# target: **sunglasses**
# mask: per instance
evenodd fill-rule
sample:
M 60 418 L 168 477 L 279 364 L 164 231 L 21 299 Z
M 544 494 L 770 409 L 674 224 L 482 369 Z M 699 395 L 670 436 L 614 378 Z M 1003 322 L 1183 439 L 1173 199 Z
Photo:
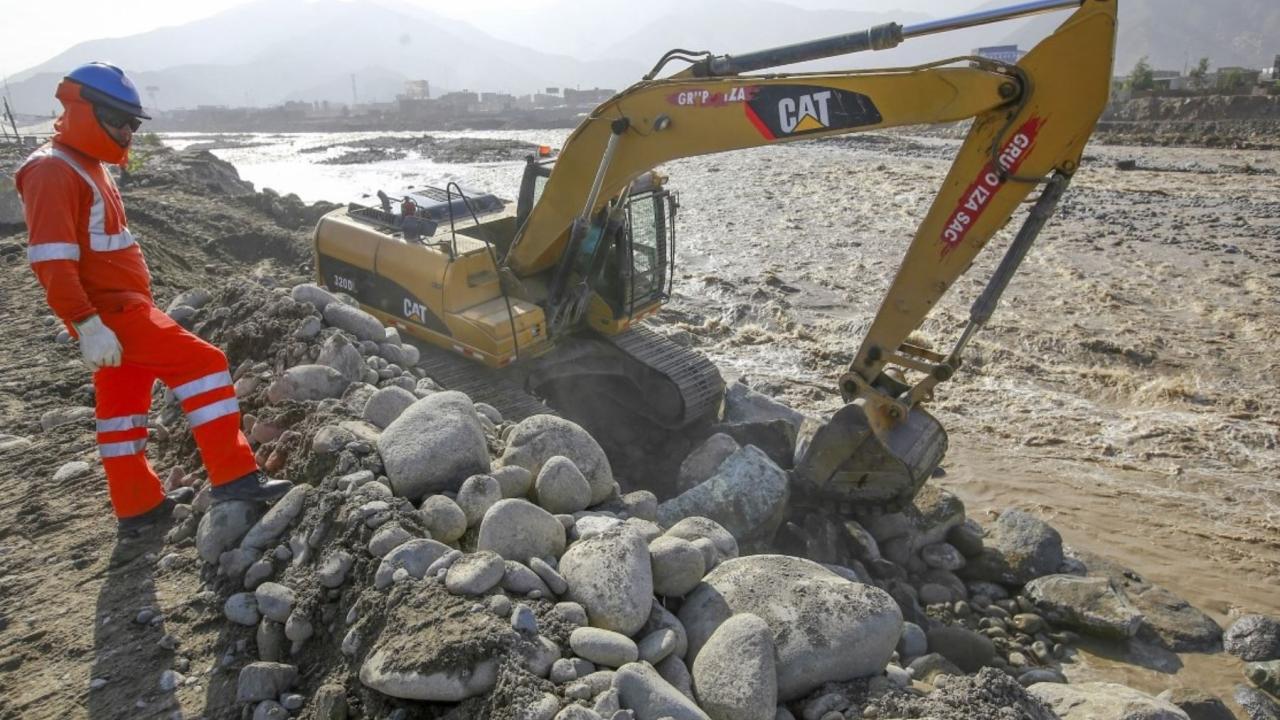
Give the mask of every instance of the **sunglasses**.
M 141 119 L 130 114 L 114 108 L 99 105 L 95 107 L 95 114 L 99 121 L 106 126 L 117 129 L 121 129 L 127 125 L 134 133 L 139 129 L 142 123 Z

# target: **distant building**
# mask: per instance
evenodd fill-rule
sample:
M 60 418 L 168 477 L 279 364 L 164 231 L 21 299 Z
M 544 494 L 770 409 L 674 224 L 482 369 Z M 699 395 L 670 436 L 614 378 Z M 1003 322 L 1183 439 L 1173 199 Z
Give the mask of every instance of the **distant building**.
M 612 97 L 616 94 L 616 90 L 610 89 L 594 88 L 590 90 L 578 90 L 566 88 L 563 91 L 565 103 L 572 106 L 596 106 Z
M 970 54 L 980 57 L 1001 62 L 1010 63 L 1015 63 L 1028 53 L 1021 51 L 1017 45 L 999 45 L 993 46 L 981 47 L 973 50 Z
M 1173 70 L 1153 70 L 1152 75 L 1153 89 L 1160 90 L 1182 90 L 1187 88 L 1188 78 L 1182 75 L 1179 71 Z
M 405 82 L 405 92 L 401 97 L 412 100 L 430 99 L 430 93 L 429 82 L 426 80 L 412 80 Z

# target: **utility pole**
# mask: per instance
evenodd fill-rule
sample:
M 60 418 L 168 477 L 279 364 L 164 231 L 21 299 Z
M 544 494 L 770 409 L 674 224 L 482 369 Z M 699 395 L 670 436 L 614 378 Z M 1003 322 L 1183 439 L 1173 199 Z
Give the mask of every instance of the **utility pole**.
M 13 133 L 16 141 L 20 142 L 21 138 L 16 127 L 16 121 L 9 105 L 7 97 L 3 99 L 5 113 L 8 117 L 13 130 Z
M 352 104 L 353 110 L 358 101 L 356 81 L 356 76 L 353 72 L 350 77 L 351 78 L 352 96 L 353 100 Z

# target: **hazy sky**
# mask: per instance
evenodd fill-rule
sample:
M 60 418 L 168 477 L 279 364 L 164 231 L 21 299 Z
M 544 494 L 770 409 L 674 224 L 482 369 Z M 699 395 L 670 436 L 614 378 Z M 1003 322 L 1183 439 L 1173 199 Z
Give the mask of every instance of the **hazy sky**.
M 201 0 L 197 2 L 174 2 L 170 0 L 58 0 L 50 5 L 32 1 L 7 3 L 0 26 L 0 75 L 11 75 L 37 64 L 80 42 L 107 37 L 127 36 L 160 27 L 184 24 L 254 0 Z M 522 13 L 554 4 L 557 0 L 408 0 L 439 13 L 464 19 L 483 29 L 487 19 L 518 9 Z M 958 14 L 976 6 L 976 0 L 802 0 L 779 0 L 794 5 L 811 8 L 837 8 L 882 11 L 892 7 L 938 15 Z M 607 12 L 607 5 L 581 3 L 592 12 Z

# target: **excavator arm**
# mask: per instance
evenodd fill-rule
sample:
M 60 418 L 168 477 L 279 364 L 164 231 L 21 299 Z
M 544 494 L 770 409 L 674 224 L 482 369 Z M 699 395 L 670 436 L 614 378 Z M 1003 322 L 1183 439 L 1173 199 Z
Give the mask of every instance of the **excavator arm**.
M 772 59 L 793 62 L 831 55 L 850 45 L 847 35 L 735 58 L 710 58 L 671 78 L 642 81 L 605 102 L 567 140 L 544 191 L 514 241 L 504 263 L 516 276 L 527 277 L 552 268 L 572 246 L 575 225 L 627 190 L 632 181 L 655 166 L 679 158 L 884 128 L 974 119 L 942 187 L 917 232 L 854 361 L 839 380 L 847 405 L 811 438 L 796 468 L 802 483 L 819 495 L 888 505 L 911 497 L 941 459 L 947 437 L 935 420 L 916 405 L 958 368 L 962 347 L 989 316 L 1002 291 L 1078 167 L 1084 147 L 1109 97 L 1118 0 L 1040 0 L 986 15 L 995 20 L 1072 5 L 1077 10 L 1015 65 L 973 59 L 970 67 L 929 66 L 885 71 L 857 71 L 754 76 L 733 74 L 740 68 L 761 69 Z M 950 353 L 944 355 L 908 345 L 906 339 L 1030 194 L 1039 187 L 1040 197 L 983 296 L 974 306 L 970 323 Z M 854 41 L 872 50 L 910 33 L 897 26 L 881 26 Z M 892 365 L 917 378 L 912 384 L 884 374 Z

